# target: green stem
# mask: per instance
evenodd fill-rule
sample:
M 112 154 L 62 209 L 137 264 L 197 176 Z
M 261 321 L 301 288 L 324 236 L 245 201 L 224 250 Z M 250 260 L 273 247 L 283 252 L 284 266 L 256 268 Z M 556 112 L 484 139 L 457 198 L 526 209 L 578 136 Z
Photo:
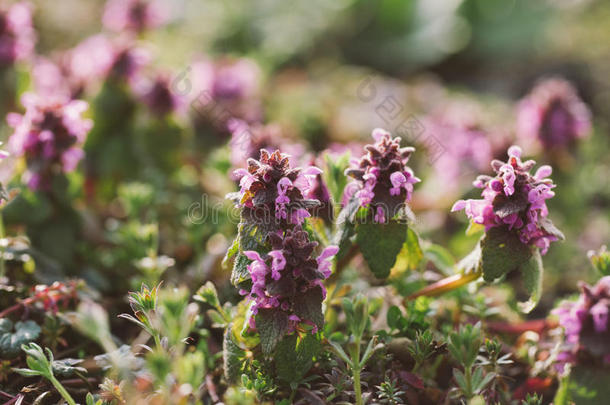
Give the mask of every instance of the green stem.
M 352 370 L 353 374 L 354 388 L 356 400 L 356 405 L 363 405 L 361 389 L 360 373 L 361 369 L 360 360 L 360 349 L 361 343 L 360 339 L 357 339 L 353 350 L 352 357 L 352 362 L 353 368 Z
M 472 388 L 472 374 L 471 367 L 466 367 L 465 370 L 465 378 L 467 390 L 467 394 L 466 392 L 467 399 L 471 399 L 473 397 Z
M 51 375 L 49 378 L 50 381 L 59 393 L 66 401 L 69 405 L 76 405 L 75 401 L 68 392 L 62 385 L 55 377 Z

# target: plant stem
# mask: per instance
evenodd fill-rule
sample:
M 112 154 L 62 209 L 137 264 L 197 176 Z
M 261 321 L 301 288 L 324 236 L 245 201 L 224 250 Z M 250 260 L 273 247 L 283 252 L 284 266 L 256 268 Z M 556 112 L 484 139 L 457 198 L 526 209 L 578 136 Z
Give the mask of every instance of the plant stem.
M 467 399 L 471 399 L 473 397 L 472 388 L 472 376 L 471 367 L 465 367 L 465 378 L 467 390 L 467 394 L 466 392 Z
M 55 388 L 66 401 L 69 405 L 76 405 L 75 401 L 68 392 L 63 386 L 55 377 L 51 375 L 49 378 L 50 382 L 52 383 Z
M 355 346 L 352 353 L 352 369 L 355 395 L 356 399 L 356 405 L 363 405 L 361 390 L 360 371 L 361 371 L 360 358 L 360 349 L 361 343 L 360 339 L 356 339 Z

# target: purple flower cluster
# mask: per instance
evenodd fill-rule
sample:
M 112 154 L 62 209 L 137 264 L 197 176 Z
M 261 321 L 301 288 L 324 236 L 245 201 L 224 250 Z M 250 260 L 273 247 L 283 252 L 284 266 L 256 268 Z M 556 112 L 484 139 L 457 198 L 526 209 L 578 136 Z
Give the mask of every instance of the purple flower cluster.
M 267 229 L 288 228 L 295 225 L 301 225 L 306 217 L 311 216 L 309 209 L 318 205 L 318 201 L 305 199 L 304 196 L 312 186 L 312 180 L 322 171 L 313 165 L 305 168 L 290 168 L 289 157 L 277 150 L 271 154 L 262 148 L 260 152 L 260 160 L 248 159 L 248 169 L 236 169 L 233 174 L 240 180 L 239 204 L 242 209 L 242 214 L 246 219 Z
M 559 317 L 559 322 L 565 332 L 565 343 L 562 351 L 559 355 L 557 360 L 560 371 L 568 363 L 575 363 L 581 361 L 591 364 L 598 361 L 605 365 L 610 364 L 610 275 L 599 280 L 596 285 L 592 286 L 581 283 L 581 295 L 577 301 L 564 301 L 552 312 Z
M 36 38 L 35 32 L 32 26 L 31 8 L 27 2 L 20 2 L 13 4 L 7 8 L 0 9 L 0 66 L 10 65 L 17 61 L 26 59 L 32 54 Z
M 202 118 L 212 122 L 215 126 L 225 130 L 230 118 L 237 118 L 248 123 L 256 123 L 261 121 L 262 116 L 260 96 L 261 70 L 254 61 L 245 58 L 227 59 L 218 60 L 198 59 L 192 65 L 192 82 L 194 99 L 192 104 Z
M 526 140 L 536 139 L 546 148 L 568 146 L 574 141 L 589 134 L 591 127 L 591 112 L 578 96 L 576 89 L 568 81 L 558 78 L 551 78 L 540 82 L 525 99 L 520 102 L 518 113 L 518 133 Z
M 411 199 L 414 184 L 420 181 L 407 165 L 410 155 L 415 151 L 413 147 L 400 147 L 400 138 L 397 137 L 393 139 L 387 131 L 377 128 L 371 133 L 376 143 L 365 146 L 366 154 L 360 158 L 352 161 L 352 167 L 346 170 L 345 174 L 356 179 L 346 187 L 346 198 L 356 197 L 362 207 L 370 207 L 376 222 L 385 223 L 397 213 L 397 209 Z
M 282 235 L 275 233 L 270 235 L 270 241 L 273 249 L 266 254 L 262 255 L 255 251 L 245 251 L 244 255 L 253 261 L 247 266 L 252 282 L 252 287 L 250 291 L 240 290 L 240 294 L 247 295 L 249 300 L 253 301 L 251 308 L 252 314 L 256 315 L 261 308 L 277 308 L 289 314 L 290 332 L 301 322 L 314 326 L 314 334 L 317 330 L 317 326 L 310 319 L 303 319 L 296 314 L 294 308 L 295 295 L 302 295 L 314 288 L 321 288 L 322 298 L 326 297 L 326 290 L 321 281 L 331 276 L 331 261 L 338 251 L 338 247 L 330 246 L 324 249 L 315 260 L 313 254 L 318 243 L 310 241 L 307 233 L 298 226 L 293 229 L 288 230 Z M 251 316 L 249 326 L 256 329 L 255 317 Z
M 496 173 L 495 177 L 482 175 L 473 183 L 475 187 L 483 189 L 482 194 L 483 199 L 458 200 L 452 207 L 452 212 L 464 209 L 467 215 L 473 222 L 485 226 L 486 231 L 493 227 L 504 226 L 517 232 L 522 243 L 536 246 L 541 249 L 541 253 L 545 254 L 551 242 L 558 239 L 557 232 L 547 219 L 548 211 L 546 200 L 554 196 L 552 180 L 548 177 L 552 172 L 552 168 L 547 165 L 541 166 L 533 176 L 529 171 L 535 166 L 536 162 L 532 160 L 521 162 L 522 150 L 517 146 L 513 146 L 508 149 L 508 163 L 493 159 L 491 166 Z
M 162 3 L 157 0 L 109 0 L 106 5 L 103 17 L 103 23 L 106 28 L 113 31 L 127 31 L 135 33 L 141 33 L 149 29 L 152 29 L 161 26 L 165 21 L 164 15 L 167 15 L 167 11 Z
M 141 80 L 136 89 L 136 91 L 143 103 L 147 105 L 150 110 L 154 115 L 162 117 L 178 109 L 183 104 L 181 98 L 172 91 L 170 87 L 170 79 L 169 75 L 163 74 L 158 74 L 153 80 Z
M 77 100 L 44 98 L 28 93 L 22 97 L 22 103 L 26 109 L 25 114 L 10 113 L 7 117 L 7 121 L 14 131 L 9 140 L 9 149 L 16 155 L 25 157 L 27 168 L 25 179 L 29 187 L 36 190 L 49 188 L 53 177 L 58 174 L 73 171 L 84 154 L 81 145 L 92 126 L 92 121 L 82 118 L 82 114 L 87 108 L 87 102 Z

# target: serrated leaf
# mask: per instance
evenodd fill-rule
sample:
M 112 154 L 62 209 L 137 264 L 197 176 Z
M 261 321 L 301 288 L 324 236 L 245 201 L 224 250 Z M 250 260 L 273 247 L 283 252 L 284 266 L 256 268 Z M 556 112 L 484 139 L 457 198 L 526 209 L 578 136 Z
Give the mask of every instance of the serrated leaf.
M 293 307 L 294 312 L 299 318 L 312 321 L 320 330 L 323 326 L 324 322 L 324 317 L 322 311 L 323 292 L 320 287 L 315 287 L 308 290 L 304 293 L 295 295 Z
M 421 265 L 424 255 L 419 243 L 419 238 L 415 231 L 410 228 L 407 228 L 407 234 L 406 239 L 396 259 L 396 262 L 391 271 L 394 272 L 404 270 L 411 270 L 409 271 L 417 270 Z
M 527 302 L 518 303 L 520 310 L 525 313 L 529 313 L 538 303 L 541 297 L 542 291 L 543 267 L 542 259 L 538 249 L 534 249 L 534 252 L 528 261 L 521 265 L 520 269 L 524 285 L 526 290 L 530 296 Z
M 273 353 L 278 343 L 284 336 L 288 329 L 289 322 L 287 313 L 279 309 L 270 308 L 272 309 L 259 309 L 258 313 L 255 318 L 256 326 L 260 336 L 261 347 L 263 355 L 267 356 Z
M 386 278 L 390 273 L 390 271 L 396 262 L 398 256 L 407 237 L 407 224 L 396 222 L 390 222 L 386 224 L 364 223 L 358 224 L 356 228 L 356 240 L 365 259 L 373 274 L 378 278 Z
M 222 268 L 227 269 L 229 265 L 230 260 L 238 253 L 239 249 L 239 236 L 237 236 L 234 240 L 229 248 L 226 253 L 225 256 L 222 261 Z
M 279 342 L 274 356 L 277 374 L 280 379 L 289 383 L 300 381 L 311 367 L 313 363 L 313 357 L 319 352 L 321 345 L 317 338 L 311 334 L 305 334 L 302 338 L 298 338 L 296 333 L 286 337 Z
M 527 245 L 523 244 L 515 233 L 510 231 L 505 227 L 494 227 L 488 231 L 481 241 L 481 266 L 485 281 L 492 282 L 502 277 L 508 273 L 516 269 L 528 260 L 532 254 L 532 249 Z
M 457 271 L 464 274 L 481 273 L 481 257 L 482 253 L 481 248 L 481 244 L 482 243 L 478 242 L 474 249 L 457 264 Z
M 224 373 L 227 380 L 232 382 L 237 380 L 237 379 L 241 374 L 241 369 L 245 355 L 245 351 L 240 348 L 234 341 L 232 330 L 232 325 L 225 330 L 223 341 L 223 357 Z

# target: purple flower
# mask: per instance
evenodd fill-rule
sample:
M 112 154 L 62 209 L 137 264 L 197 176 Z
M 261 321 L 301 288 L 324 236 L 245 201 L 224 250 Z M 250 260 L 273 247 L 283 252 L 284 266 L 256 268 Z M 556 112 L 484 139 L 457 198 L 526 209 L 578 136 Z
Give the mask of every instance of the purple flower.
M 517 232 L 522 243 L 532 245 L 541 249 L 541 253 L 545 254 L 551 242 L 558 239 L 560 233 L 550 226 L 547 219 L 548 213 L 546 201 L 554 196 L 552 179 L 546 178 L 553 172 L 550 166 L 541 166 L 533 176 L 529 173 L 536 163 L 532 160 L 521 162 L 521 149 L 515 145 L 508 149 L 508 162 L 494 160 L 491 165 L 497 176 L 493 177 L 482 175 L 473 183 L 475 187 L 483 189 L 482 194 L 483 199 L 458 200 L 452 207 L 452 211 L 465 210 L 467 216 L 475 223 L 484 225 L 486 230 L 499 226 L 505 226 L 509 229 Z
M 549 78 L 538 83 L 527 97 L 521 101 L 518 108 L 518 133 L 525 141 L 538 140 L 544 148 L 563 147 L 571 145 L 574 141 L 589 134 L 591 127 L 591 115 L 589 110 L 579 97 L 575 88 L 566 80 L 559 78 Z
M 32 25 L 31 6 L 26 2 L 17 2 L 8 7 L 0 9 L 0 66 L 10 65 L 17 61 L 28 59 L 33 53 L 36 35 Z
M 162 117 L 179 109 L 183 104 L 181 98 L 170 89 L 170 79 L 169 75 L 163 74 L 159 74 L 152 80 L 142 80 L 138 85 L 136 91 L 143 103 L 147 105 L 151 112 L 156 116 Z
M 103 17 L 103 23 L 106 28 L 113 31 L 127 31 L 136 33 L 140 33 L 146 30 L 158 27 L 165 23 L 165 17 L 168 13 L 162 2 L 155 0 L 109 0 L 106 5 Z
M 191 96 L 191 106 L 196 113 L 194 120 L 200 125 L 211 125 L 223 131 L 227 130 L 227 125 L 230 119 L 237 118 L 249 124 L 261 122 L 262 116 L 261 99 L 260 95 L 261 73 L 260 69 L 256 63 L 249 59 L 242 58 L 238 59 L 222 59 L 213 61 L 205 59 L 196 60 L 191 67 L 190 82 L 192 87 Z
M 304 219 L 310 216 L 309 209 L 320 204 L 316 201 L 303 198 L 310 190 L 315 177 L 322 172 L 317 167 L 311 166 L 304 168 L 290 168 L 288 156 L 281 153 L 277 150 L 271 154 L 262 148 L 260 152 L 260 160 L 248 159 L 248 169 L 239 169 L 234 171 L 234 176 L 240 180 L 240 190 L 235 199 L 242 210 L 242 217 L 269 230 L 283 229 L 302 224 Z
M 243 252 L 246 257 L 252 261 L 247 267 L 251 278 L 252 284 L 250 291 L 241 290 L 242 295 L 247 295 L 247 299 L 253 301 L 251 308 L 252 314 L 257 314 L 260 308 L 277 308 L 288 313 L 289 319 L 293 321 L 293 328 L 301 322 L 307 324 L 314 325 L 312 321 L 299 316 L 294 313 L 294 300 L 297 295 L 301 295 L 314 288 L 321 288 L 323 297 L 327 294 L 321 281 L 329 277 L 331 273 L 331 261 L 338 251 L 337 246 L 330 246 L 326 248 L 314 259 L 313 254 L 318 243 L 310 241 L 308 233 L 297 226 L 281 235 L 276 233 L 271 235 L 270 240 L 273 249 L 267 255 L 252 251 Z M 254 316 L 249 326 L 255 328 Z
M 90 120 L 82 118 L 82 113 L 88 108 L 85 101 L 46 97 L 42 98 L 36 95 L 28 93 L 22 97 L 22 103 L 26 109 L 25 114 L 10 113 L 7 117 L 7 121 L 14 131 L 9 140 L 9 146 L 12 152 L 16 155 L 25 157 L 27 168 L 25 175 L 26 180 L 29 186 L 34 189 L 49 189 L 52 178 L 57 174 L 73 171 L 83 155 L 81 146 L 92 125 Z
M 603 364 L 610 364 L 610 326 L 608 314 L 610 307 L 610 275 L 599 280 L 595 286 L 589 286 L 583 283 L 580 284 L 581 294 L 577 301 L 564 301 L 552 312 L 559 317 L 559 324 L 564 330 L 564 342 L 561 353 L 557 360 L 560 371 L 568 363 L 584 362 L 588 364 L 598 363 Z
M 397 213 L 397 209 L 411 199 L 414 184 L 420 181 L 406 164 L 415 148 L 409 147 L 400 148 L 400 137 L 392 139 L 390 133 L 378 128 L 373 131 L 372 135 L 375 140 L 374 144 L 365 146 L 366 154 L 360 158 L 352 161 L 352 167 L 346 170 L 346 175 L 351 176 L 356 180 L 346 187 L 346 193 L 357 199 L 362 207 L 370 207 L 374 215 L 376 222 L 385 223 Z

